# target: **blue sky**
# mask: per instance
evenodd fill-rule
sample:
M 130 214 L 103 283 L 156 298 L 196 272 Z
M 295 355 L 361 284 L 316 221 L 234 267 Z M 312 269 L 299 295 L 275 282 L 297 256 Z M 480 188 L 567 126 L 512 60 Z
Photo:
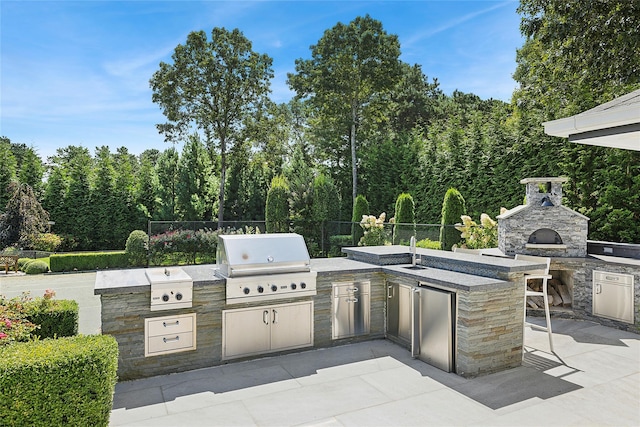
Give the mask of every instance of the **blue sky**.
M 194 1 L 0 1 L 0 136 L 34 147 L 42 158 L 55 154 L 55 149 L 72 145 L 86 146 L 93 154 L 97 146 L 108 145 L 113 153 L 117 147 L 125 146 L 136 155 L 149 148 L 168 149 L 154 124 L 164 122 L 164 117 L 151 99 L 149 80 L 161 61 L 170 62 L 174 47 L 184 42 L 191 31 L 203 30 L 209 33 L 213 27 L 239 28 L 252 43 L 254 51 L 273 57 L 272 100 L 285 103 L 293 96 L 286 83 L 286 73 L 295 71 L 295 58 L 310 58 L 310 45 L 317 43 L 325 31 L 339 22 L 346 23 L 366 14 L 382 22 L 385 31 L 399 36 L 403 62 L 420 64 L 428 78 L 438 78 L 443 92 L 450 94 L 456 89 L 477 95 L 484 99 L 493 98 L 509 101 L 516 84 L 513 80 L 516 50 L 524 43 L 519 31 L 518 2 L 513 0 L 431 1 Z

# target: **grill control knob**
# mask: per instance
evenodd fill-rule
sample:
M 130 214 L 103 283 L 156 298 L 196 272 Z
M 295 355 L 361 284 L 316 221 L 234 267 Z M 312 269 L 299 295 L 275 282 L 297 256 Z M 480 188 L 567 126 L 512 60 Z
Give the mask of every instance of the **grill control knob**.
M 175 297 L 177 301 L 178 301 L 182 300 L 183 296 L 183 294 L 179 292 L 177 293 L 176 293 Z
M 275 284 L 271 286 L 271 290 L 274 292 L 277 291 L 278 288 Z
M 300 285 L 301 288 L 304 289 L 305 289 L 307 285 L 306 284 L 305 282 L 301 282 Z
M 258 286 L 257 289 L 258 293 L 263 293 L 264 291 L 264 290 L 263 286 Z
M 168 302 L 170 298 L 168 294 L 164 294 L 162 297 L 162 301 L 164 302 Z
M 247 287 L 246 286 L 243 290 L 243 292 L 245 295 L 250 293 L 250 289 Z
M 291 283 L 290 287 L 293 291 L 294 290 L 297 288 L 297 284 L 295 283 Z

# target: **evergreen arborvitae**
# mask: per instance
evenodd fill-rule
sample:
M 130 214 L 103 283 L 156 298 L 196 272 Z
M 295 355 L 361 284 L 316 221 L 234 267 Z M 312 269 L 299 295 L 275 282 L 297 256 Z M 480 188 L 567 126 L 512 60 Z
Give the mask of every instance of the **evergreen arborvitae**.
M 395 223 L 399 225 L 394 225 L 394 231 L 393 240 L 394 244 L 408 243 L 410 239 L 414 234 L 415 230 L 415 205 L 412 196 L 407 193 L 402 193 L 397 197 L 395 208 Z
M 453 227 L 453 225 L 461 221 L 461 216 L 466 213 L 465 200 L 458 190 L 454 188 L 450 188 L 445 195 L 442 208 L 442 214 L 440 234 L 440 242 L 443 250 L 451 250 L 452 246 L 460 241 L 460 232 Z
M 329 230 L 327 227 L 327 222 L 332 221 L 338 221 L 340 201 L 338 191 L 332 180 L 327 176 L 320 174 L 314 179 L 313 186 L 313 194 L 311 218 L 313 226 L 317 228 L 314 234 L 321 252 L 325 253 L 329 243 Z
M 352 220 L 352 226 L 351 230 L 352 240 L 353 245 L 357 245 L 364 233 L 363 229 L 360 225 L 363 215 L 368 215 L 370 211 L 369 203 L 364 195 L 358 195 L 354 202 Z
M 282 176 L 277 176 L 272 179 L 271 186 L 267 194 L 265 213 L 266 233 L 289 232 L 289 204 L 288 200 L 289 192 L 289 188 L 285 178 Z

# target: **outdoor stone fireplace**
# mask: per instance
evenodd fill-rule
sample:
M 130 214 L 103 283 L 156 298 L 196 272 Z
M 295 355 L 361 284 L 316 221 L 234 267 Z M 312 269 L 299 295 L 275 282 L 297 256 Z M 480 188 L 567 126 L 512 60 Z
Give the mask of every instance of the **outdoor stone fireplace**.
M 559 176 L 554 178 L 527 178 L 519 181 L 526 186 L 526 204 L 513 208 L 498 217 L 498 247 L 506 255 L 522 254 L 549 257 L 585 257 L 587 253 L 587 235 L 589 218 L 562 205 L 562 184 L 568 180 Z
M 584 281 L 584 259 L 587 255 L 587 235 L 589 218 L 562 205 L 562 185 L 568 179 L 560 177 L 546 177 L 544 178 L 527 178 L 519 181 L 526 186 L 526 204 L 514 208 L 498 216 L 498 247 L 505 255 L 521 254 L 548 257 L 552 259 L 550 273 L 553 277 L 548 283 L 551 305 L 551 309 L 558 311 L 573 311 L 576 275 Z M 543 308 L 539 301 L 528 301 L 530 308 Z

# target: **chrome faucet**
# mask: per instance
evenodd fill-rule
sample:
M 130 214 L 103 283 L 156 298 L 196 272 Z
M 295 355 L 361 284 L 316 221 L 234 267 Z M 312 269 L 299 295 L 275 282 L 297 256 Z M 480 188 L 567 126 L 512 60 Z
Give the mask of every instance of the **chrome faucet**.
M 412 266 L 416 266 L 416 241 L 415 236 L 411 236 L 410 243 L 410 251 L 412 258 L 412 262 L 411 260 Z

